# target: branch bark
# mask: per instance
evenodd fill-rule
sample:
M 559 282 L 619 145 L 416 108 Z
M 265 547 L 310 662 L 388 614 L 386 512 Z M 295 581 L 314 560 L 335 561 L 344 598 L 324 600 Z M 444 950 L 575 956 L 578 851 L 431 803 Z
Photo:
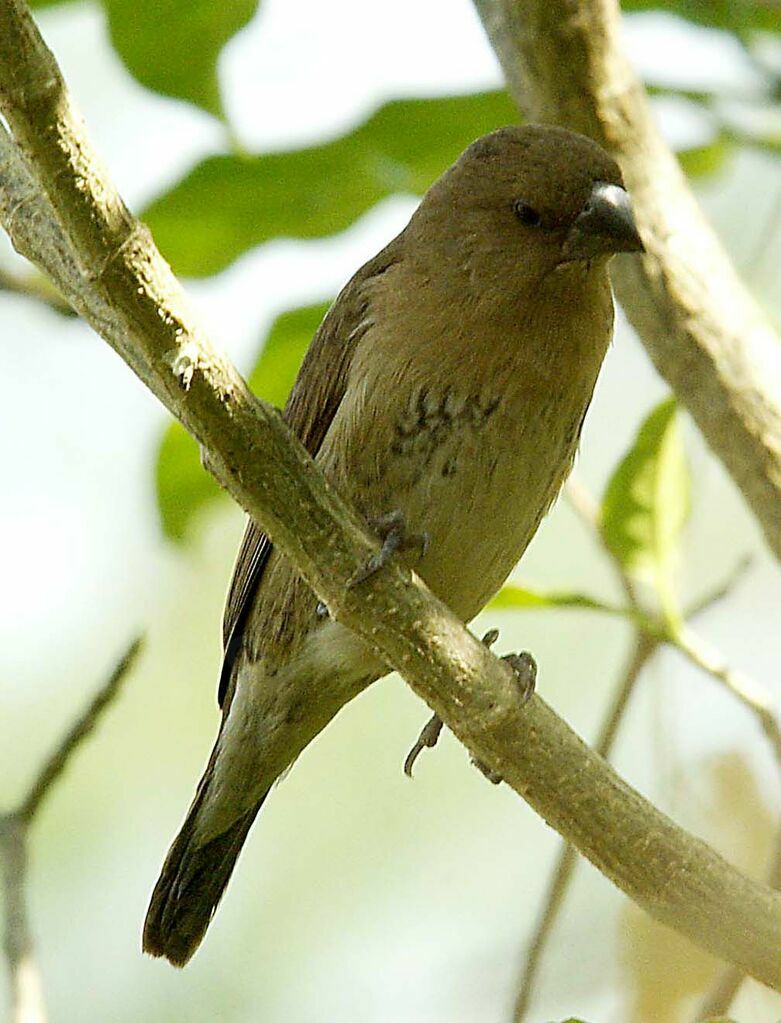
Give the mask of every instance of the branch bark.
M 210 346 L 145 228 L 132 218 L 94 157 L 55 63 L 21 0 L 0 0 L 0 103 L 18 151 L 0 136 L 0 188 L 31 177 L 37 186 L 21 207 L 6 201 L 5 224 L 16 246 L 44 268 L 59 264 L 68 271 L 54 280 L 64 297 L 83 313 L 209 452 L 209 460 L 221 482 L 290 557 L 334 615 L 366 640 L 405 678 L 480 761 L 494 769 L 551 824 L 636 902 L 710 951 L 737 964 L 762 981 L 781 989 L 781 896 L 745 878 L 700 840 L 690 836 L 646 801 L 580 740 L 538 696 L 520 709 L 513 674 L 412 575 L 396 565 L 368 580 L 359 595 L 346 584 L 377 547 L 355 514 L 341 501 L 274 409 L 254 399 L 233 367 Z M 24 213 L 39 211 L 44 238 L 36 234 Z
M 660 372 L 689 411 L 715 454 L 724 464 L 755 515 L 775 556 L 781 558 L 781 341 L 737 275 L 699 207 L 676 160 L 655 125 L 645 92 L 626 59 L 620 40 L 620 12 L 616 0 L 474 0 L 504 71 L 510 91 L 524 115 L 531 120 L 556 122 L 595 138 L 617 158 L 624 172 L 648 254 L 641 260 L 614 259 L 613 279 L 617 297 Z

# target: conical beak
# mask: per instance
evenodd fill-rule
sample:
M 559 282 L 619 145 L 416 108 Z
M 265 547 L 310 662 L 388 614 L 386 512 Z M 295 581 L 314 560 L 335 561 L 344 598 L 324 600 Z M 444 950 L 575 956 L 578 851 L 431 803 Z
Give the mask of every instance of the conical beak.
M 621 186 L 598 181 L 593 187 L 591 195 L 569 231 L 563 247 L 563 262 L 589 259 L 595 256 L 623 252 L 644 252 L 644 246 L 637 229 L 628 194 Z

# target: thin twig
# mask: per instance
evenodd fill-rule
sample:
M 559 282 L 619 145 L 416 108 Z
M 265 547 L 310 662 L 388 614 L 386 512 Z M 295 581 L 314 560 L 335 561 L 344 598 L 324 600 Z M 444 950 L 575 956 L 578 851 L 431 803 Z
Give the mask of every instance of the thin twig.
M 19 818 L 26 823 L 30 822 L 43 801 L 62 774 L 75 751 L 94 729 L 100 716 L 116 696 L 122 683 L 130 670 L 142 646 L 142 637 L 137 637 L 131 644 L 106 681 L 45 763 L 16 812 Z
M 596 751 L 607 759 L 632 691 L 643 666 L 662 642 L 670 643 L 722 685 L 757 718 L 781 765 L 781 726 L 773 713 L 769 698 L 757 684 L 745 674 L 731 670 L 719 655 L 687 625 L 679 635 L 650 634 L 638 628 L 633 652 L 595 747 Z M 522 1023 L 528 1010 L 542 959 L 569 887 L 577 860 L 576 851 L 566 843 L 559 852 L 538 923 L 525 955 L 525 964 L 514 1009 L 514 1023 Z M 583 522 L 591 529 L 603 548 L 632 609 L 639 612 L 638 621 L 647 614 L 639 601 L 636 585 L 606 542 L 600 526 L 598 504 L 578 478 L 570 477 L 565 491 L 571 505 Z M 742 971 L 729 966 L 701 1007 L 698 1019 L 712 1017 L 727 1010 L 745 975 Z M 749 566 L 750 558 L 740 561 L 724 583 L 699 599 L 687 609 L 686 619 L 703 612 L 725 597 Z M 775 888 L 781 886 L 781 838 L 771 880 Z
M 746 974 L 731 964 L 723 967 L 711 989 L 705 996 L 700 1004 L 694 1017 L 695 1023 L 727 1015 L 736 996 L 743 982 L 746 978 Z M 773 857 L 767 877 L 768 883 L 776 889 L 781 889 L 781 827 L 777 834 Z
M 688 625 L 684 624 L 678 631 L 668 633 L 667 642 L 681 652 L 693 663 L 717 681 L 754 715 L 772 746 L 776 758 L 781 768 L 781 726 L 774 712 L 772 702 L 765 690 L 745 673 L 730 668 L 716 649 L 712 647 Z M 571 478 L 566 491 L 571 504 L 583 521 L 592 528 L 613 565 L 630 603 L 635 610 L 639 608 L 635 583 L 605 541 L 600 525 L 597 505 L 593 497 L 578 480 Z M 705 610 L 724 597 L 728 591 L 738 580 L 750 563 L 750 559 L 742 559 L 725 582 L 712 592 L 699 599 L 687 611 L 687 618 Z
M 570 844 L 564 843 L 560 850 L 551 878 L 538 922 L 524 957 L 524 965 L 513 1013 L 514 1023 L 522 1023 L 528 1010 L 544 953 L 567 894 L 577 861 L 577 852 Z M 619 686 L 614 696 L 602 725 L 594 750 L 605 759 L 609 757 L 622 719 L 643 668 L 656 651 L 663 639 L 638 627 L 635 632 L 633 647 Z M 598 503 L 583 484 L 573 475 L 566 484 L 566 495 L 572 507 L 603 547 L 631 609 L 642 619 L 647 614 L 640 602 L 634 581 L 625 571 L 606 543 L 600 527 Z
M 684 626 L 676 644 L 677 648 L 689 658 L 693 664 L 721 683 L 724 688 L 756 718 L 771 746 L 777 762 L 781 767 L 781 727 L 768 694 L 752 679 L 744 673 L 730 668 L 718 652 L 688 626 Z M 723 970 L 700 1006 L 696 1020 L 706 1020 L 726 1014 L 746 976 L 744 972 L 733 966 L 727 966 Z M 781 888 L 781 837 L 780 833 L 774 860 L 768 881 L 776 889 Z
M 75 752 L 94 729 L 103 711 L 116 697 L 141 648 L 142 640 L 140 636 L 130 646 L 99 691 L 44 764 L 28 793 L 16 809 L 0 816 L 0 869 L 2 873 L 4 912 L 4 937 L 3 946 L 9 978 L 11 1023 L 45 1023 L 46 1015 L 39 969 L 36 961 L 26 901 L 28 858 L 27 843 L 29 828 L 44 799 L 61 776 Z
M 640 599 L 636 584 L 617 559 L 606 542 L 600 524 L 599 507 L 595 499 L 581 481 L 576 476 L 570 476 L 565 486 L 565 494 L 571 506 L 578 516 L 593 533 L 606 554 L 618 581 L 631 608 L 643 617 L 647 613 Z
M 697 598 L 685 608 L 683 616 L 685 620 L 689 621 L 703 612 L 710 609 L 734 591 L 734 589 L 753 562 L 752 556 L 747 554 L 739 560 L 726 577 L 724 581 L 711 590 Z
M 13 814 L 0 817 L 0 868 L 2 872 L 4 911 L 4 950 L 9 981 L 10 1023 L 45 1023 L 46 1016 L 40 974 L 33 950 L 33 945 L 27 911 L 25 892 L 28 860 L 26 842 L 26 824 Z
M 77 315 L 71 307 L 45 278 L 32 275 L 23 276 L 14 274 L 0 268 L 0 292 L 6 292 L 21 295 L 42 303 L 61 315 L 68 317 L 73 317 Z
M 779 766 L 781 766 L 781 726 L 774 712 L 772 702 L 768 694 L 758 683 L 743 672 L 732 669 L 728 666 L 719 652 L 687 625 L 683 625 L 674 644 L 690 661 L 718 682 L 742 705 L 755 717 L 771 745 Z
M 514 1023 L 522 1023 L 527 1014 L 544 952 L 564 901 L 578 858 L 577 852 L 571 844 L 562 843 L 547 891 L 541 914 L 525 954 L 524 967 L 513 1012 Z M 606 760 L 610 756 L 619 727 L 635 687 L 644 667 L 655 653 L 661 641 L 638 629 L 635 633 L 634 644 L 623 673 L 621 683 L 615 692 L 595 745 L 595 751 Z
M 693 663 L 717 681 L 756 718 L 771 745 L 777 762 L 781 767 L 781 726 L 773 710 L 769 696 L 758 684 L 744 673 L 731 669 L 718 652 L 696 633 L 687 623 L 667 640 Z M 528 1006 L 538 965 L 565 894 L 575 863 L 575 852 L 566 845 L 560 854 L 548 894 L 548 900 L 531 945 L 515 1011 L 514 1023 L 521 1023 Z M 593 528 L 616 571 L 631 605 L 636 606 L 636 589 L 631 578 L 605 542 L 600 526 L 597 503 L 577 479 L 571 479 L 566 490 L 570 502 L 583 521 Z M 745 977 L 745 973 L 732 965 L 725 967 L 698 1009 L 696 1020 L 705 1020 L 724 1015 L 729 1009 Z M 723 584 L 699 599 L 686 610 L 685 621 L 714 605 L 730 592 L 752 561 L 747 556 L 737 564 Z M 781 888 L 781 832 L 769 882 L 776 888 Z

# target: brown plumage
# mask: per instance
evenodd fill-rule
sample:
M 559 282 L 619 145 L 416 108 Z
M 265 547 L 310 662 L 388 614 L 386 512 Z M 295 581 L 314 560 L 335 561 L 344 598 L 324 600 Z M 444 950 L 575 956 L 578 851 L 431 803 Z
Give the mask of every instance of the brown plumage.
M 310 347 L 286 407 L 286 419 L 333 482 L 368 520 L 400 510 L 410 531 L 426 531 L 430 540 L 424 556 L 409 555 L 411 564 L 434 591 L 468 622 L 499 588 L 524 551 L 570 469 L 596 378 L 611 335 L 613 313 L 606 266 L 613 252 L 641 250 L 617 164 L 593 142 L 555 127 L 507 127 L 476 141 L 430 189 L 405 230 L 351 279 L 328 312 Z M 251 522 L 243 541 L 228 598 L 224 626 L 225 661 L 219 687 L 223 716 L 217 741 L 187 818 L 167 857 L 152 898 L 144 930 L 144 949 L 182 966 L 197 949 L 227 883 L 249 829 L 272 784 L 347 701 L 387 670 L 381 661 L 341 625 L 317 615 L 317 600 L 286 559 Z

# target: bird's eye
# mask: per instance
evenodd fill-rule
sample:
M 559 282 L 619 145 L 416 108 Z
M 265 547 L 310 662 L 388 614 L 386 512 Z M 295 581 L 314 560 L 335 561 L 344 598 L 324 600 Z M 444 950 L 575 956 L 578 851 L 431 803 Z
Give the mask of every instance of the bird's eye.
M 519 200 L 514 203 L 514 212 L 519 221 L 525 225 L 535 227 L 540 225 L 542 218 L 540 213 L 535 209 L 526 203 Z

